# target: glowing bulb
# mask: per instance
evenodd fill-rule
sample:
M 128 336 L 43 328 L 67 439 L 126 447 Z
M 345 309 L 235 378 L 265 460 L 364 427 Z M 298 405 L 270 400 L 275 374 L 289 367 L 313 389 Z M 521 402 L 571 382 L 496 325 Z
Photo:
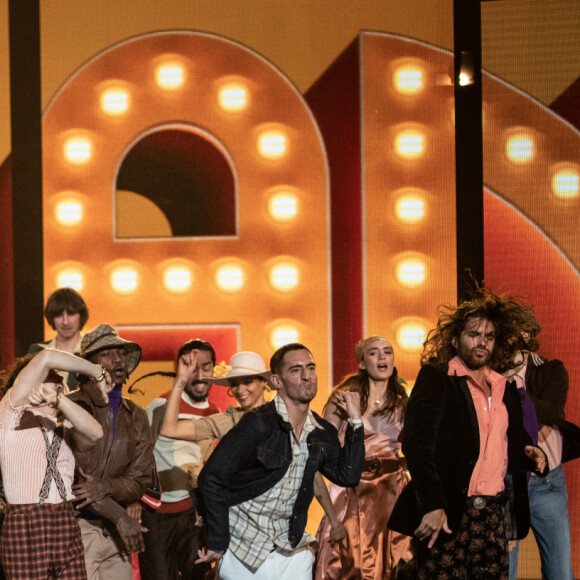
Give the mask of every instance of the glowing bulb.
M 298 329 L 295 325 L 288 323 L 285 323 L 278 325 L 271 331 L 270 338 L 271 347 L 276 350 L 282 346 L 289 343 L 300 342 L 299 332 Z
M 464 72 L 460 72 L 459 77 L 459 85 L 462 86 L 466 86 L 474 83 L 473 77 L 469 74 Z
M 175 265 L 173 266 L 167 267 L 163 274 L 163 283 L 165 288 L 172 293 L 182 293 L 187 291 L 191 287 L 193 280 L 193 275 L 191 271 L 187 266 L 181 265 Z
M 287 192 L 282 192 L 274 194 L 270 197 L 268 205 L 269 212 L 272 218 L 278 221 L 290 221 L 296 217 L 298 208 L 298 201 L 295 195 Z
M 139 282 L 139 275 L 136 269 L 129 266 L 123 266 L 114 269 L 110 277 L 110 283 L 113 290 L 120 294 L 131 294 L 138 288 Z
M 185 78 L 185 72 L 183 67 L 178 63 L 168 62 L 157 67 L 156 72 L 156 81 L 158 86 L 163 89 L 170 90 L 174 90 L 179 88 L 183 85 Z
M 71 198 L 60 200 L 56 205 L 54 215 L 58 223 L 65 226 L 73 226 L 77 225 L 81 222 L 83 215 L 83 207 L 80 202 Z
M 427 334 L 425 327 L 423 325 L 416 323 L 407 323 L 400 327 L 397 332 L 397 342 L 402 349 L 412 352 L 416 352 L 421 350 Z
M 64 147 L 64 153 L 65 157 L 70 163 L 77 164 L 82 164 L 87 162 L 92 157 L 92 148 L 90 140 L 88 138 L 80 137 L 75 137 L 67 140 Z
M 418 66 L 406 65 L 399 68 L 395 72 L 394 79 L 396 90 L 402 94 L 411 95 L 419 93 L 423 88 L 423 72 Z
M 506 144 L 506 155 L 513 163 L 517 163 L 519 164 L 528 162 L 532 159 L 534 152 L 534 145 L 531 136 L 523 134 L 519 134 L 511 137 Z
M 227 265 L 219 268 L 216 273 L 215 280 L 217 286 L 222 290 L 226 292 L 235 292 L 240 290 L 244 284 L 244 272 L 242 268 L 236 265 Z
M 426 271 L 425 263 L 418 258 L 409 258 L 400 261 L 396 270 L 397 279 L 400 284 L 407 287 L 417 287 L 424 283 L 426 275 Z
M 287 138 L 281 131 L 267 131 L 260 135 L 258 139 L 258 149 L 262 157 L 269 159 L 279 159 L 285 155 L 287 150 Z
M 419 132 L 408 130 L 400 133 L 396 138 L 395 149 L 398 155 L 404 158 L 415 158 L 421 155 L 424 149 L 424 137 Z
M 552 181 L 552 192 L 558 197 L 565 199 L 578 197 L 580 191 L 579 174 L 572 170 L 564 170 L 554 174 Z
M 295 289 L 298 285 L 299 281 L 299 273 L 298 269 L 294 264 L 288 263 L 279 263 L 271 268 L 269 275 L 270 284 L 277 290 L 285 292 Z
M 84 278 L 80 269 L 72 267 L 66 267 L 58 272 L 55 280 L 57 288 L 69 287 L 79 292 L 83 289 L 84 283 Z
M 228 84 L 219 90 L 218 98 L 220 106 L 223 110 L 230 112 L 237 112 L 245 109 L 247 105 L 247 91 L 241 84 Z
M 102 93 L 100 102 L 101 110 L 105 113 L 112 116 L 121 115 L 127 111 L 129 104 L 129 96 L 126 90 L 120 89 L 109 89 Z
M 408 194 L 401 197 L 396 201 L 395 208 L 395 213 L 400 222 L 409 224 L 413 224 L 421 221 L 425 215 L 425 201 L 419 195 L 413 194 Z

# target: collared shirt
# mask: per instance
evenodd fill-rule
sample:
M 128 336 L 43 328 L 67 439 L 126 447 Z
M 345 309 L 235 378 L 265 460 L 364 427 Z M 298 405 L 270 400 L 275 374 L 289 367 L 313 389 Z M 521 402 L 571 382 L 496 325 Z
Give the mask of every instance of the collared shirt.
M 470 480 L 468 495 L 495 495 L 504 489 L 504 480 L 507 470 L 508 456 L 507 452 L 508 448 L 507 436 L 508 420 L 507 410 L 503 402 L 506 380 L 502 375 L 486 367 L 485 372 L 485 380 L 491 389 L 491 396 L 489 400 L 481 386 L 469 375 L 469 371 L 460 358 L 456 356 L 449 362 L 449 374 L 466 377 L 477 415 L 480 439 L 480 452 Z
M 310 410 L 299 438 L 292 428 L 291 436 L 292 459 L 289 468 L 283 478 L 267 492 L 251 500 L 229 507 L 229 525 L 231 537 L 229 547 L 236 557 L 241 561 L 254 573 L 273 550 L 288 554 L 302 548 L 314 540 L 306 532 L 295 549 L 291 547 L 289 539 L 290 520 L 299 489 L 301 485 L 308 456 L 307 435 L 319 426 Z M 286 405 L 278 395 L 274 400 L 276 410 L 283 420 L 290 423 Z

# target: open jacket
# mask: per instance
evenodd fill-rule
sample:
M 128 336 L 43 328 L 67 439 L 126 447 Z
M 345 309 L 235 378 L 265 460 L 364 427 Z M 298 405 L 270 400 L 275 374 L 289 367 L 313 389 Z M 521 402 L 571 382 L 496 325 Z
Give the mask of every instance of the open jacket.
M 104 436 L 95 446 L 85 452 L 75 452 L 76 463 L 86 474 L 109 481 L 112 487 L 110 497 L 123 507 L 139 500 L 151 482 L 155 466 L 153 447 L 148 419 L 144 410 L 129 399 L 123 398 L 117 415 L 115 437 L 113 437 L 113 413 L 108 403 L 104 402 L 98 388 L 89 381 L 68 397 L 88 411 L 103 426 Z M 86 509 L 82 511 L 83 516 L 94 517 L 93 514 L 104 515 L 100 513 L 99 502 L 94 502 L 90 513 Z
M 396 503 L 389 522 L 389 528 L 411 536 L 419 525 L 424 514 L 437 509 L 444 509 L 452 532 L 458 529 L 465 506 L 471 476 L 479 456 L 480 442 L 477 415 L 466 377 L 448 375 L 448 364 L 430 364 L 422 367 L 409 399 L 402 436 L 402 450 L 406 457 L 411 479 Z M 506 488 L 508 492 L 508 539 L 519 539 L 526 536 L 530 523 L 526 471 L 534 471 L 534 463 L 525 454 L 524 447 L 531 444 L 531 440 L 523 426 L 521 404 L 515 383 L 507 382 L 503 399 L 508 412 L 508 469 L 506 479 Z M 541 475 L 547 474 L 547 468 Z
M 230 538 L 228 516 L 229 507 L 257 497 L 270 489 L 283 478 L 292 461 L 291 436 L 292 427 L 276 411 L 273 401 L 246 413 L 238 424 L 224 436 L 205 465 L 198 479 L 209 538 L 208 548 L 212 550 L 227 550 Z M 352 487 L 359 483 L 364 461 L 364 432 L 362 427 L 354 429 L 349 425 L 346 434 L 344 446 L 340 446 L 337 431 L 333 425 L 313 413 L 320 428 L 316 428 L 308 435 L 307 442 L 309 454 L 301 486 L 293 510 L 290 526 L 289 542 L 295 547 L 302 538 L 307 520 L 307 513 L 314 494 L 313 485 L 316 470 L 338 485 Z

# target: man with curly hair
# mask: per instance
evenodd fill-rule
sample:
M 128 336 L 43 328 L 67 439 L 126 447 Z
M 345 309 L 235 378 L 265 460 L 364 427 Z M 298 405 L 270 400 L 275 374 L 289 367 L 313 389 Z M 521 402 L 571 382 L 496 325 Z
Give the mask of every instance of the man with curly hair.
M 508 580 L 508 539 L 524 538 L 530 528 L 526 480 L 526 469 L 545 476 L 548 466 L 545 454 L 533 445 L 523 426 L 522 410 L 516 386 L 494 370 L 509 365 L 520 336 L 516 312 L 509 307 L 513 301 L 480 288 L 475 291 L 472 299 L 454 307 L 440 307 L 438 325 L 428 336 L 422 357 L 423 364 L 410 397 L 402 437 L 402 447 L 411 475 L 411 481 L 401 494 L 389 522 L 390 528 L 414 537 L 412 545 L 418 567 L 418 578 L 433 580 L 447 578 L 478 578 Z

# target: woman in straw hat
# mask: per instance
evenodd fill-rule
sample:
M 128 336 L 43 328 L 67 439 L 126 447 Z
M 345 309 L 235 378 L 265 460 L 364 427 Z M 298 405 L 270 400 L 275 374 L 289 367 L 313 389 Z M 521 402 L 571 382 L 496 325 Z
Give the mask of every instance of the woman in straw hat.
M 229 386 L 229 393 L 238 401 L 239 407 L 229 406 L 225 412 L 212 415 L 193 420 L 178 420 L 179 401 L 183 390 L 182 386 L 183 382 L 176 380 L 174 387 L 169 397 L 166 410 L 160 432 L 163 436 L 193 441 L 209 439 L 217 440 L 222 438 L 233 426 L 237 424 L 245 412 L 267 403 L 264 394 L 268 389 L 268 379 L 271 373 L 266 367 L 262 357 L 255 353 L 246 351 L 234 354 L 231 359 L 229 370 L 225 377 L 208 379 L 212 383 L 223 386 Z M 180 359 L 178 375 L 186 370 L 181 367 L 195 365 L 196 353 L 192 351 Z
M 330 524 L 325 517 L 321 523 L 317 538 L 320 544 L 315 571 L 315 580 L 329 579 L 340 580 L 362 577 L 377 580 L 387 579 L 400 558 L 410 559 L 409 538 L 387 530 L 387 522 L 396 499 L 407 482 L 406 474 L 399 461 L 397 454 L 399 447 L 398 437 L 401 430 L 408 396 L 398 378 L 392 345 L 385 339 L 379 336 L 371 336 L 357 343 L 355 353 L 359 368 L 357 373 L 348 376 L 334 389 L 324 410 L 324 417 L 336 426 L 340 433 L 345 429 L 346 417 L 336 397 L 341 391 L 356 391 L 360 393 L 361 406 L 365 435 L 365 465 L 359 486 L 352 488 L 343 488 L 330 483 L 329 489 L 336 513 L 346 530 L 346 539 L 341 542 L 333 541 Z

